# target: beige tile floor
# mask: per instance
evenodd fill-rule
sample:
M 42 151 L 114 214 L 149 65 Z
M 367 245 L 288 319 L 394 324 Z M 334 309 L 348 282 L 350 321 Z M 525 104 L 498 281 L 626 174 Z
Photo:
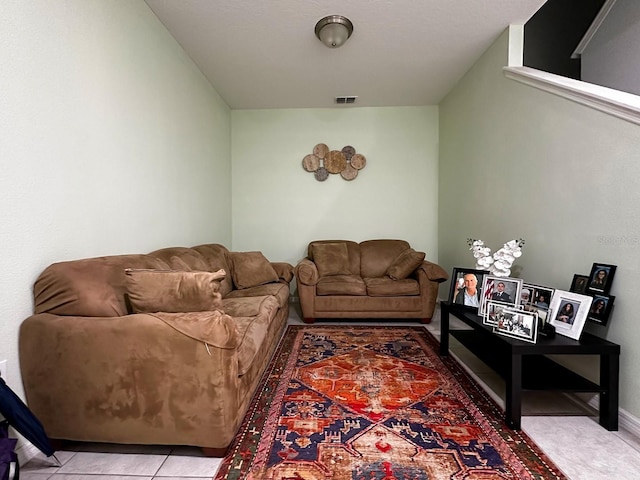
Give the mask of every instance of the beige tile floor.
M 523 402 L 522 428 L 571 480 L 640 480 L 640 440 L 624 432 L 608 432 L 597 424 L 597 414 L 583 402 L 560 394 L 526 392 Z M 204 457 L 198 448 L 185 447 L 131 446 L 100 444 L 77 444 L 56 453 L 63 467 L 54 466 L 45 456 L 39 456 L 22 466 L 20 479 L 25 480 L 76 480 L 85 478 L 92 480 L 191 480 L 214 477 L 220 464 L 220 459 Z M 487 390 L 499 404 L 504 405 L 503 398 L 504 382 L 485 365 L 452 338 L 451 351 Z M 439 315 L 435 315 L 433 322 L 425 327 L 439 338 Z M 302 324 L 296 308 L 292 308 L 289 324 Z M 451 328 L 466 328 L 452 317 Z M 420 325 L 415 322 L 393 322 L 394 325 Z

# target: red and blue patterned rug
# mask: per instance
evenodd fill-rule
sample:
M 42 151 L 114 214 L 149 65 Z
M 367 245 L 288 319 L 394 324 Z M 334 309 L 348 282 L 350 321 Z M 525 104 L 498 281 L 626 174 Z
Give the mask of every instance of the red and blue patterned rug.
M 439 358 L 437 341 L 422 327 L 318 326 L 289 326 L 267 370 L 237 437 L 219 470 L 215 480 L 255 479 L 302 480 L 413 480 L 566 479 L 525 433 L 509 429 L 503 421 L 503 411 L 467 373 L 451 357 Z

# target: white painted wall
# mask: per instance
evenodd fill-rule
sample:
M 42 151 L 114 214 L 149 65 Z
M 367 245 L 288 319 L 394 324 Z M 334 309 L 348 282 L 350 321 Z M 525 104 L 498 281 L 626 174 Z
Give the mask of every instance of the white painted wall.
M 32 287 L 37 275 L 52 262 L 101 255 L 147 252 L 160 247 L 210 242 L 231 243 L 230 144 L 230 110 L 142 0 L 2 0 L 0 19 L 0 272 L 0 360 L 8 359 L 8 384 L 22 395 L 17 349 L 19 323 L 33 312 Z
M 437 261 L 438 107 L 356 108 L 340 109 L 236 110 L 232 111 L 233 205 L 233 248 L 240 251 L 259 249 L 269 258 L 294 264 L 305 255 L 308 242 L 318 239 L 346 239 L 357 241 L 379 238 L 405 239 L 415 248 L 426 252 L 428 260 Z M 367 163 L 354 180 L 346 181 L 338 174 L 333 174 L 323 183 L 302 168 L 302 160 L 318 143 L 323 143 L 333 150 L 339 150 L 349 144 L 366 157 Z
M 614 313 L 607 328 L 590 323 L 585 329 L 621 345 L 620 406 L 635 417 L 640 417 L 640 330 L 637 318 L 637 281 L 640 265 L 640 127 L 559 97 L 505 78 L 501 68 L 507 64 L 508 36 L 506 31 L 481 58 L 440 105 L 439 249 L 441 265 L 447 269 L 457 266 L 473 267 L 474 263 L 466 243 L 468 237 L 480 238 L 496 249 L 509 239 L 521 237 L 526 240 L 523 256 L 516 262 L 520 277 L 529 282 L 568 290 L 574 273 L 588 274 L 593 262 L 616 264 L 618 268 L 611 293 L 616 296 Z M 597 364 L 593 358 L 572 359 L 569 364 L 581 373 L 597 379 Z M 439 293 L 446 295 L 447 283 Z
M 640 3 L 636 0 L 616 0 L 610 11 L 582 54 L 581 59 L 581 77 L 583 81 L 600 85 L 635 94 L 640 96 L 640 50 L 638 46 L 640 42 Z

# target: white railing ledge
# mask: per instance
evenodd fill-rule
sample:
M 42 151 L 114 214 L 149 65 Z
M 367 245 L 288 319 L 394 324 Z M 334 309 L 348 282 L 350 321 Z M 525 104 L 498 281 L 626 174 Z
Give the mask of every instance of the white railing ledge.
M 504 75 L 508 78 L 565 98 L 636 124 L 640 125 L 640 96 L 601 86 L 564 77 L 528 67 L 508 67 L 503 67 Z

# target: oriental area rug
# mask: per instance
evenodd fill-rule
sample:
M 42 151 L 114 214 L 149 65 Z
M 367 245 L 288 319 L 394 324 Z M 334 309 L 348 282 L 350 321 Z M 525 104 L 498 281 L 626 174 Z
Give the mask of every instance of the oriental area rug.
M 257 479 L 292 480 L 412 480 L 567 479 L 525 434 L 509 429 L 503 421 L 503 411 L 452 357 L 439 357 L 437 340 L 422 327 L 318 326 L 289 326 L 263 378 L 238 435 L 219 469 L 216 480 Z

